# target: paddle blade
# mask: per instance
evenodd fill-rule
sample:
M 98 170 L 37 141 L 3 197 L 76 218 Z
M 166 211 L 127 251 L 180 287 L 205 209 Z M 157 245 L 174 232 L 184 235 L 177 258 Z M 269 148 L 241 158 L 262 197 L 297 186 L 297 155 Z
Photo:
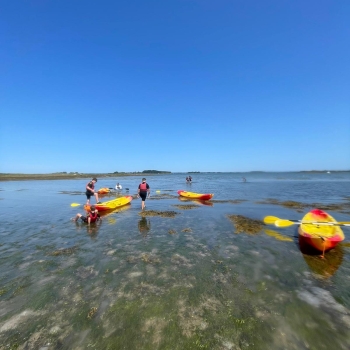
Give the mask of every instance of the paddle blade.
M 294 224 L 299 224 L 288 220 L 281 220 L 283 219 L 275 221 L 275 226 L 280 227 L 286 227 L 290 226 Z
M 82 204 L 76 203 L 72 203 L 71 206 L 74 207 L 80 206 Z
M 274 224 L 278 219 L 279 221 L 279 218 L 274 216 L 266 216 L 263 221 L 264 221 L 265 224 Z

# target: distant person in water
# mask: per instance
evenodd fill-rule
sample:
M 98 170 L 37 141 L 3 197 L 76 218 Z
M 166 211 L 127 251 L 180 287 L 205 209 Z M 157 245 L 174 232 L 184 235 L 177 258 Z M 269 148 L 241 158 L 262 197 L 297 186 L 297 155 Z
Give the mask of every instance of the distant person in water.
M 86 191 L 87 203 L 85 204 L 89 205 L 90 204 L 90 200 L 91 196 L 94 196 L 96 200 L 97 204 L 101 204 L 100 203 L 97 191 L 95 193 L 94 186 L 97 181 L 97 178 L 93 178 L 90 182 L 87 183 L 86 187 Z
M 150 196 L 150 187 L 146 182 L 146 178 L 144 178 L 143 177 L 142 182 L 138 187 L 138 199 L 140 196 L 142 200 L 141 205 L 141 206 L 142 211 L 145 207 L 145 202 L 146 198 Z
M 87 216 L 83 216 L 82 214 L 78 213 L 74 219 L 73 219 L 75 222 L 79 220 L 80 219 L 85 223 L 86 223 L 89 225 L 97 221 L 100 221 L 101 219 L 100 215 L 94 205 L 92 205 L 88 211 L 87 214 Z
M 115 187 L 116 190 L 122 190 L 122 186 L 118 183 L 117 184 Z
M 190 175 L 189 177 L 189 181 L 191 184 L 192 180 L 192 177 Z
M 189 182 L 189 177 L 186 177 L 186 182 Z
M 244 182 L 246 182 L 247 181 L 245 177 L 243 177 L 242 180 Z

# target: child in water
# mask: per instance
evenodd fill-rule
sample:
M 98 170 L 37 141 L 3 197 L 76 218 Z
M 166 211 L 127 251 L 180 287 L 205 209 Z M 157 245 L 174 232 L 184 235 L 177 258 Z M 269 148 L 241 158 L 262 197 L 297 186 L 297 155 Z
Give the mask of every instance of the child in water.
M 76 222 L 80 218 L 83 222 L 88 224 L 89 225 L 97 221 L 101 221 L 102 220 L 98 211 L 95 207 L 96 206 L 92 205 L 87 213 L 87 216 L 84 216 L 81 214 L 79 212 L 73 220 Z

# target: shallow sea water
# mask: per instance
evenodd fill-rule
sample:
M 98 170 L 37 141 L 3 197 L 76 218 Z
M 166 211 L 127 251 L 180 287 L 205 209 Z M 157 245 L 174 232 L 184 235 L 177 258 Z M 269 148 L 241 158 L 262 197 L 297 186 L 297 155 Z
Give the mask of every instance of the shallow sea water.
M 83 213 L 83 207 L 71 208 L 70 203 L 85 203 L 84 187 L 88 180 L 24 181 L 0 182 L 1 221 L 0 238 L 0 349 L 276 349 L 350 349 L 350 228 L 344 227 L 345 242 L 326 254 L 326 259 L 302 254 L 298 246 L 297 225 L 284 228 L 265 226 L 258 234 L 235 233 L 235 227 L 226 215 L 242 215 L 259 221 L 268 215 L 289 219 L 300 219 L 311 207 L 300 212 L 277 205 L 260 203 L 266 199 L 291 200 L 306 203 L 350 203 L 350 173 L 286 173 L 208 174 L 192 174 L 193 184 L 185 184 L 186 173 L 147 177 L 153 195 L 146 202 L 147 210 L 176 211 L 175 218 L 139 216 L 141 203 L 137 198 L 129 205 L 104 217 L 101 224 L 89 227 L 69 221 L 78 212 Z M 213 205 L 182 201 L 176 196 L 179 189 L 202 193 L 215 193 Z M 114 187 L 118 181 L 134 195 L 141 177 L 101 178 L 96 187 Z M 350 221 L 350 207 L 340 211 L 327 211 L 339 221 Z M 177 206 L 192 204 L 193 208 L 186 210 Z M 239 199 L 244 201 L 236 204 L 226 201 Z M 248 183 L 243 183 L 240 176 L 246 176 Z

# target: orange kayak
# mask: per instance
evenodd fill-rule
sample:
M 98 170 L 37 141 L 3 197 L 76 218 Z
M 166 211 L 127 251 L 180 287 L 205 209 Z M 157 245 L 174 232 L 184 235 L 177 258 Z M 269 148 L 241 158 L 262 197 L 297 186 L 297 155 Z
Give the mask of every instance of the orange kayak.
M 110 192 L 109 188 L 102 188 L 98 190 L 98 194 L 105 194 Z

